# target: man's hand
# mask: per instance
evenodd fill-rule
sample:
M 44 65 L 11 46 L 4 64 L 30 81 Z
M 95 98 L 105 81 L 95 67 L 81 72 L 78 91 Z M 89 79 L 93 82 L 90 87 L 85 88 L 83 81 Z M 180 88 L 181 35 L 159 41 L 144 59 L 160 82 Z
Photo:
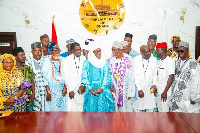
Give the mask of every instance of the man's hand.
M 98 88 L 96 91 L 96 93 L 100 94 L 103 90 L 102 88 Z
M 82 95 L 85 91 L 85 88 L 82 84 L 79 88 L 79 89 Z
M 95 92 L 96 91 L 92 88 L 91 87 L 90 92 L 93 94 L 91 95 L 98 96 Z
M 191 100 L 190 99 L 190 103 L 194 105 L 196 102 Z
M 144 97 L 144 93 L 141 89 L 140 91 L 139 89 L 138 94 L 140 98 Z
M 62 96 L 64 97 L 67 93 L 67 88 L 65 84 L 63 87 Z
M 9 99 L 13 101 L 15 101 L 16 100 L 14 96 L 9 98 Z
M 51 92 L 49 91 L 47 91 L 46 97 L 46 101 L 51 101 Z
M 156 89 L 156 86 L 154 84 L 150 89 L 150 93 L 154 93 Z
M 70 99 L 73 99 L 75 94 L 72 90 L 70 93 L 69 91 L 69 95 Z
M 154 93 L 155 96 L 157 96 L 157 90 L 156 85 L 153 85 L 150 89 L 150 94 Z
M 28 102 L 33 102 L 34 101 L 35 93 L 32 93 L 30 96 L 30 101 Z
M 157 96 L 157 88 L 154 92 L 154 96 L 158 97 Z
M 115 92 L 113 88 L 111 87 L 110 89 L 112 97 L 114 98 L 114 96 Z
M 161 95 L 161 101 L 166 102 L 167 98 L 167 92 L 165 90 Z
M 110 89 L 111 93 L 114 93 L 114 89 L 111 87 Z

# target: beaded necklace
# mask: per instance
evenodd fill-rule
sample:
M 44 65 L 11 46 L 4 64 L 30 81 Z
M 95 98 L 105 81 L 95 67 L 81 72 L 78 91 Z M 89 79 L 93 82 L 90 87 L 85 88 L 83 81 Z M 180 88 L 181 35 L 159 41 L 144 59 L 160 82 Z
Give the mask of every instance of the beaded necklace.
M 146 72 L 149 65 L 149 60 L 148 58 L 148 63 L 145 69 L 144 65 L 145 66 L 142 58 L 143 65 L 144 74 L 144 78 L 146 73 Z
M 56 79 L 54 73 L 54 68 L 53 59 L 52 58 L 54 57 L 51 57 L 52 71 L 53 77 L 56 81 L 60 81 L 62 79 Z M 62 77 L 61 70 L 61 62 L 59 58 L 58 62 L 59 60 L 59 71 L 57 71 L 61 74 L 57 77 Z
M 79 62 L 77 63 L 74 55 L 74 60 L 77 72 L 78 74 L 80 62 L 80 56 L 79 58 Z

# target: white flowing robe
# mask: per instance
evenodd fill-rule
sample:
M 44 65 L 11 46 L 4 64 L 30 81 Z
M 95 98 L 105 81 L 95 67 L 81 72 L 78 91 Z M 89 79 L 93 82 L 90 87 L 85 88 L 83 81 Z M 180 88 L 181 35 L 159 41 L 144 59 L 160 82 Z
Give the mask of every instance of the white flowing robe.
M 68 111 L 83 111 L 83 106 L 84 96 L 84 92 L 82 95 L 78 93 L 79 88 L 81 85 L 81 76 L 83 65 L 83 63 L 85 59 L 85 57 L 81 55 L 80 58 L 75 57 L 74 54 L 71 55 L 65 58 L 63 62 L 64 62 L 64 75 L 65 75 L 64 79 L 67 87 L 68 99 Z M 74 98 L 72 99 L 70 99 L 69 94 L 72 90 L 75 94 Z
M 153 92 L 151 95 L 150 90 L 153 85 L 156 85 L 157 73 L 157 59 L 152 56 L 147 60 L 144 59 L 143 60 L 142 55 L 136 56 L 133 60 L 134 64 L 134 72 L 135 70 L 134 76 L 137 89 L 136 95 L 137 99 L 135 103 L 135 110 L 141 111 L 144 110 L 149 109 L 154 110 L 152 109 L 156 108 L 156 100 Z M 144 92 L 144 97 L 142 98 L 141 99 L 138 95 L 138 91 L 141 90 Z

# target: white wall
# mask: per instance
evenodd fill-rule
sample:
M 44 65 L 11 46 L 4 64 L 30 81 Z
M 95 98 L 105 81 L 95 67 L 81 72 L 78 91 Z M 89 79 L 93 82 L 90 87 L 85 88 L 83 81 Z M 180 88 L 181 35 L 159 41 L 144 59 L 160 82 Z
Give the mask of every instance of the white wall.
M 200 0 L 131 0 L 124 0 L 126 14 L 125 16 L 125 20 L 121 27 L 115 32 L 106 36 L 96 36 L 90 33 L 84 29 L 80 21 L 79 16 L 79 9 L 81 0 L 0 0 L 0 32 L 17 32 L 17 45 L 23 47 L 27 54 L 30 55 L 30 44 L 39 40 L 40 35 L 47 33 L 51 37 L 52 16 L 55 15 L 55 22 L 59 44 L 63 53 L 65 50 L 66 40 L 73 38 L 82 45 L 86 39 L 91 38 L 101 41 L 101 43 L 104 47 L 104 52 L 110 56 L 112 43 L 116 40 L 123 40 L 125 33 L 128 32 L 133 34 L 133 48 L 139 52 L 139 48 L 141 44 L 146 44 L 149 34 L 157 34 L 158 38 L 158 42 L 166 41 L 170 47 L 170 40 L 171 36 L 176 35 L 180 35 L 182 40 L 190 43 L 190 50 L 194 58 L 195 52 L 195 30 L 196 26 L 200 26 Z M 187 7 L 187 11 L 185 15 L 185 19 L 184 23 L 180 20 L 181 12 L 181 7 Z M 30 20 L 30 24 L 27 25 L 23 16 L 23 12 L 28 12 L 28 20 Z M 166 14 L 164 13 L 166 10 Z

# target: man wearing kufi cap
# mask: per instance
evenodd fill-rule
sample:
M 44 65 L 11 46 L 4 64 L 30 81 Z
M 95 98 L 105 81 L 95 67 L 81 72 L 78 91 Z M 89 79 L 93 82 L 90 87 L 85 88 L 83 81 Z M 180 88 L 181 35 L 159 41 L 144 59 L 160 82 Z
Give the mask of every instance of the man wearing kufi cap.
M 156 53 L 157 55 L 160 59 L 157 64 L 157 79 L 156 83 L 157 91 L 157 101 L 158 111 L 161 112 L 168 112 L 170 111 L 170 107 L 171 93 L 171 88 L 170 88 L 174 77 L 175 69 L 175 63 L 171 57 L 167 56 L 167 43 L 165 42 L 162 43 L 157 43 L 156 48 Z
M 63 60 L 64 72 L 65 77 L 64 78 L 68 91 L 68 97 L 67 95 L 68 103 L 68 111 L 76 111 L 80 112 L 83 111 L 84 92 L 85 88 L 84 87 L 81 83 L 81 76 L 83 65 L 84 59 L 85 61 L 85 56 L 81 55 L 81 48 L 79 43 L 75 42 L 71 44 L 71 50 L 72 54 L 67 57 Z
M 168 49 L 167 54 L 169 56 L 176 62 L 179 58 L 178 55 L 178 51 L 177 53 L 179 45 L 179 44 L 181 40 L 179 39 L 181 39 L 179 35 L 175 35 L 171 37 L 171 42 L 173 46 L 173 47 Z M 191 55 L 190 50 L 188 54 L 190 57 Z
M 133 97 L 131 91 L 132 90 L 128 90 L 124 89 L 124 80 L 126 72 L 127 71 L 132 67 L 132 57 L 127 54 L 124 54 L 122 50 L 124 45 L 124 42 L 115 41 L 113 44 L 112 49 L 112 56 L 110 60 L 109 59 L 111 73 L 112 79 L 114 85 L 111 89 L 111 90 L 115 95 L 115 101 L 114 99 L 115 105 L 115 111 L 120 112 L 133 112 L 133 102 L 130 101 L 134 100 L 130 97 Z
M 177 51 L 179 44 L 181 40 L 179 39 L 181 39 L 179 35 L 176 35 L 171 37 L 171 42 L 173 45 L 173 50 L 176 51 Z
M 47 45 L 48 53 L 50 53 L 50 56 L 46 58 L 43 64 L 42 65 L 42 69 L 41 71 L 44 79 L 44 83 L 46 90 L 46 94 L 45 109 L 43 110 L 48 111 L 67 111 L 67 95 L 66 97 L 67 90 L 64 79 L 63 66 L 63 57 L 60 57 L 60 49 L 58 44 L 54 42 L 49 42 Z
M 71 44 L 75 42 L 75 40 L 71 38 L 72 39 L 70 39 L 66 41 L 67 45 L 66 44 L 67 52 L 62 53 L 60 56 L 62 57 L 66 57 L 72 54 L 71 49 Z
M 31 68 L 27 65 L 25 63 L 26 58 L 24 50 L 20 47 L 15 47 L 17 48 L 14 48 L 12 52 L 13 52 L 13 56 L 15 57 L 16 63 L 16 68 L 23 73 L 24 77 L 30 82 L 31 82 L 32 85 L 31 88 L 27 88 L 26 90 L 26 94 L 27 92 L 29 96 L 29 101 L 27 101 L 26 106 L 26 111 L 33 111 L 32 108 L 32 103 L 34 99 L 35 95 L 35 88 L 34 81 L 33 79 L 35 78 L 35 74 Z
M 157 36 L 154 34 L 153 34 L 149 36 L 147 44 L 150 48 L 152 55 L 154 53 L 157 39 Z
M 49 42 L 49 36 L 46 34 L 42 35 L 40 37 L 40 42 L 42 45 L 43 55 L 46 56 L 50 54 L 47 52 L 47 45 Z
M 200 67 L 198 62 L 194 59 L 190 58 L 188 54 L 189 52 L 189 43 L 182 41 L 180 41 L 178 49 L 178 56 L 181 58 L 176 62 L 175 69 L 175 79 L 172 85 L 173 86 L 172 90 L 172 111 L 175 112 L 197 113 L 200 113 Z
M 135 50 L 131 48 L 132 46 L 132 39 L 133 35 L 129 33 L 126 33 L 124 39 L 125 42 L 126 40 L 127 44 L 125 45 L 124 46 L 123 52 L 129 55 L 133 58 L 139 54 L 135 51 Z
M 55 59 L 59 59 L 60 55 L 57 54 L 60 53 L 60 49 L 58 44 L 54 42 L 49 42 L 47 45 L 47 50 L 49 54 L 51 54 L 52 57 L 53 55 L 54 59 L 57 55 L 59 57 Z M 56 54 L 52 54 L 55 53 L 53 51 L 55 50 L 59 52 L 56 52 Z
M 113 85 L 110 73 L 110 69 L 108 60 L 104 57 L 101 51 L 101 47 L 99 43 L 94 41 L 90 46 L 88 55 L 88 59 L 84 61 L 81 79 L 82 84 L 86 87 L 85 92 L 83 111 L 88 112 L 113 112 L 114 110 L 114 103 L 112 95 L 110 91 L 110 89 Z
M 147 44 L 149 47 L 151 51 L 150 51 L 153 56 L 154 57 L 158 60 L 160 60 L 159 56 L 158 58 L 156 54 L 156 48 L 155 50 L 157 39 L 157 35 L 153 34 L 149 36 Z
M 26 65 L 28 65 L 33 71 L 36 75 L 34 79 L 35 85 L 35 95 L 33 107 L 33 111 L 44 111 L 45 103 L 45 93 L 46 91 L 43 78 L 41 72 L 41 68 L 44 61 L 47 57 L 43 56 L 42 53 L 42 47 L 40 42 L 34 42 L 31 46 L 32 52 L 31 50 L 31 55 L 26 58 Z
M 172 48 L 168 48 L 167 53 L 167 55 L 171 57 L 175 62 L 178 60 L 178 56 L 177 49 L 178 51 L 178 46 L 181 40 L 180 41 L 180 36 L 179 35 L 175 35 L 171 37 L 171 40 Z

